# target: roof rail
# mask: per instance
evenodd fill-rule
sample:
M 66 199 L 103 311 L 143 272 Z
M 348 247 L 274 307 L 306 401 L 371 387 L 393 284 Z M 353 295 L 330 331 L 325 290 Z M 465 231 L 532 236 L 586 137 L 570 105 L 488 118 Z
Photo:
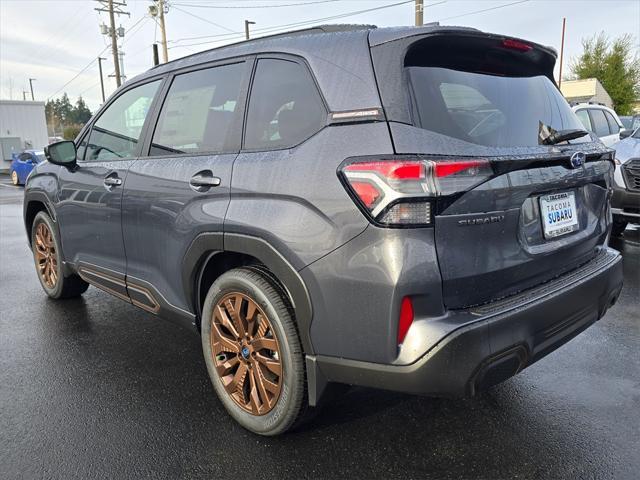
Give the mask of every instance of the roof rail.
M 174 62 L 209 52 L 237 45 L 257 42 L 268 39 L 292 37 L 302 35 L 317 33 L 328 33 L 354 31 L 375 29 L 378 26 L 371 24 L 328 24 L 310 27 L 302 29 L 272 34 L 240 41 L 205 50 L 164 63 L 154 66 L 151 70 Z

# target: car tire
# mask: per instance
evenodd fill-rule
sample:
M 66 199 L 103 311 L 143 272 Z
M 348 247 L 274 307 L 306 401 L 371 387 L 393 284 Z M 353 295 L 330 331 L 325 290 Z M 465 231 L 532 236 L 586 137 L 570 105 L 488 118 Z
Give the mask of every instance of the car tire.
M 11 174 L 11 179 L 12 183 L 14 186 L 18 186 L 20 185 L 19 181 L 19 177 L 16 171 L 14 170 Z
M 220 276 L 212 285 L 205 299 L 202 316 L 201 334 L 204 357 L 214 389 L 229 414 L 243 427 L 256 434 L 270 436 L 281 434 L 300 424 L 306 417 L 308 406 L 304 357 L 291 305 L 286 295 L 273 276 L 253 267 L 232 269 Z
M 87 290 L 89 284 L 83 280 L 76 274 L 64 275 L 62 267 L 63 262 L 58 234 L 54 223 L 46 212 L 42 211 L 35 216 L 31 232 L 31 243 L 36 271 L 41 285 L 47 295 L 54 299 L 58 299 L 78 297 Z
M 612 226 L 611 235 L 617 237 L 622 236 L 623 232 L 624 232 L 628 224 L 628 222 L 621 220 L 614 219 Z

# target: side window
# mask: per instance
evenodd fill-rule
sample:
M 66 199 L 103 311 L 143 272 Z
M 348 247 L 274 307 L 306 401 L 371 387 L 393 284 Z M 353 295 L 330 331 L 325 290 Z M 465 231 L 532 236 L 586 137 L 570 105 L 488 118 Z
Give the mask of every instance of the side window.
M 583 125 L 586 130 L 592 132 L 593 130 L 588 112 L 586 109 L 582 109 L 575 112 L 578 118 Z
M 620 129 L 620 128 L 613 116 L 609 112 L 605 111 L 603 112 L 605 115 L 609 126 L 609 130 L 611 134 L 615 134 L 619 133 Z
M 326 121 L 326 111 L 311 75 L 306 67 L 296 62 L 278 59 L 259 59 L 257 65 L 250 97 L 245 136 L 244 149 L 270 149 L 292 147 L 307 139 L 322 128 Z
M 150 152 L 151 156 L 168 155 L 178 153 L 221 152 L 225 149 L 235 121 L 243 72 L 245 68 L 245 63 L 237 63 L 183 74 L 175 77 L 163 105 L 153 137 Z
M 104 111 L 93 125 L 86 148 L 85 160 L 108 160 L 122 158 L 128 158 L 134 156 L 141 134 L 144 123 L 150 107 L 161 81 L 157 80 L 132 89 L 124 93 L 119 97 Z
M 31 154 L 29 153 L 23 152 L 18 156 L 19 160 L 25 162 L 31 159 Z
M 609 127 L 605 116 L 603 111 L 599 109 L 590 109 L 589 113 L 590 115 L 594 133 L 599 137 L 609 136 Z

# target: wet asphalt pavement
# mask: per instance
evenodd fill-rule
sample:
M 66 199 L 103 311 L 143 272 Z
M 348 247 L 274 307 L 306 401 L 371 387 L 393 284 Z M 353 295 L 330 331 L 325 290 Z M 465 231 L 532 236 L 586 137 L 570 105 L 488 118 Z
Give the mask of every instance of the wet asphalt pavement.
M 215 479 L 316 478 L 637 478 L 640 470 L 640 229 L 629 229 L 614 246 L 623 251 L 625 286 L 619 301 L 602 320 L 575 339 L 514 378 L 473 400 L 430 399 L 356 388 L 327 406 L 304 430 L 269 440 L 246 432 L 228 417 L 209 384 L 198 336 L 121 301 L 93 287 L 80 299 L 56 302 L 48 300 L 38 284 L 22 223 L 22 190 L 7 185 L 7 177 L 0 177 L 0 478 L 210 478 Z

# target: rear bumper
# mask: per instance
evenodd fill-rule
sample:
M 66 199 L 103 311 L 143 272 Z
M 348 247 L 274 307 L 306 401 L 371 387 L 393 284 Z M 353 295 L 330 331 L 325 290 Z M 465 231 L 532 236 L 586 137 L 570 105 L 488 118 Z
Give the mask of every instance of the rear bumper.
M 620 253 L 604 247 L 594 259 L 580 268 L 535 288 L 493 303 L 453 313 L 448 322 L 460 321 L 453 330 L 441 337 L 436 344 L 416 361 L 408 365 L 387 365 L 323 356 L 307 356 L 310 404 L 315 404 L 321 397 L 324 387 L 330 382 L 335 382 L 417 394 L 441 396 L 459 396 L 472 395 L 479 389 L 501 382 L 535 362 L 571 339 L 599 319 L 616 300 L 622 288 L 622 265 Z
M 612 214 L 618 219 L 632 223 L 640 223 L 640 192 L 637 192 L 621 188 L 614 186 L 612 199 L 611 200 L 611 208 Z

